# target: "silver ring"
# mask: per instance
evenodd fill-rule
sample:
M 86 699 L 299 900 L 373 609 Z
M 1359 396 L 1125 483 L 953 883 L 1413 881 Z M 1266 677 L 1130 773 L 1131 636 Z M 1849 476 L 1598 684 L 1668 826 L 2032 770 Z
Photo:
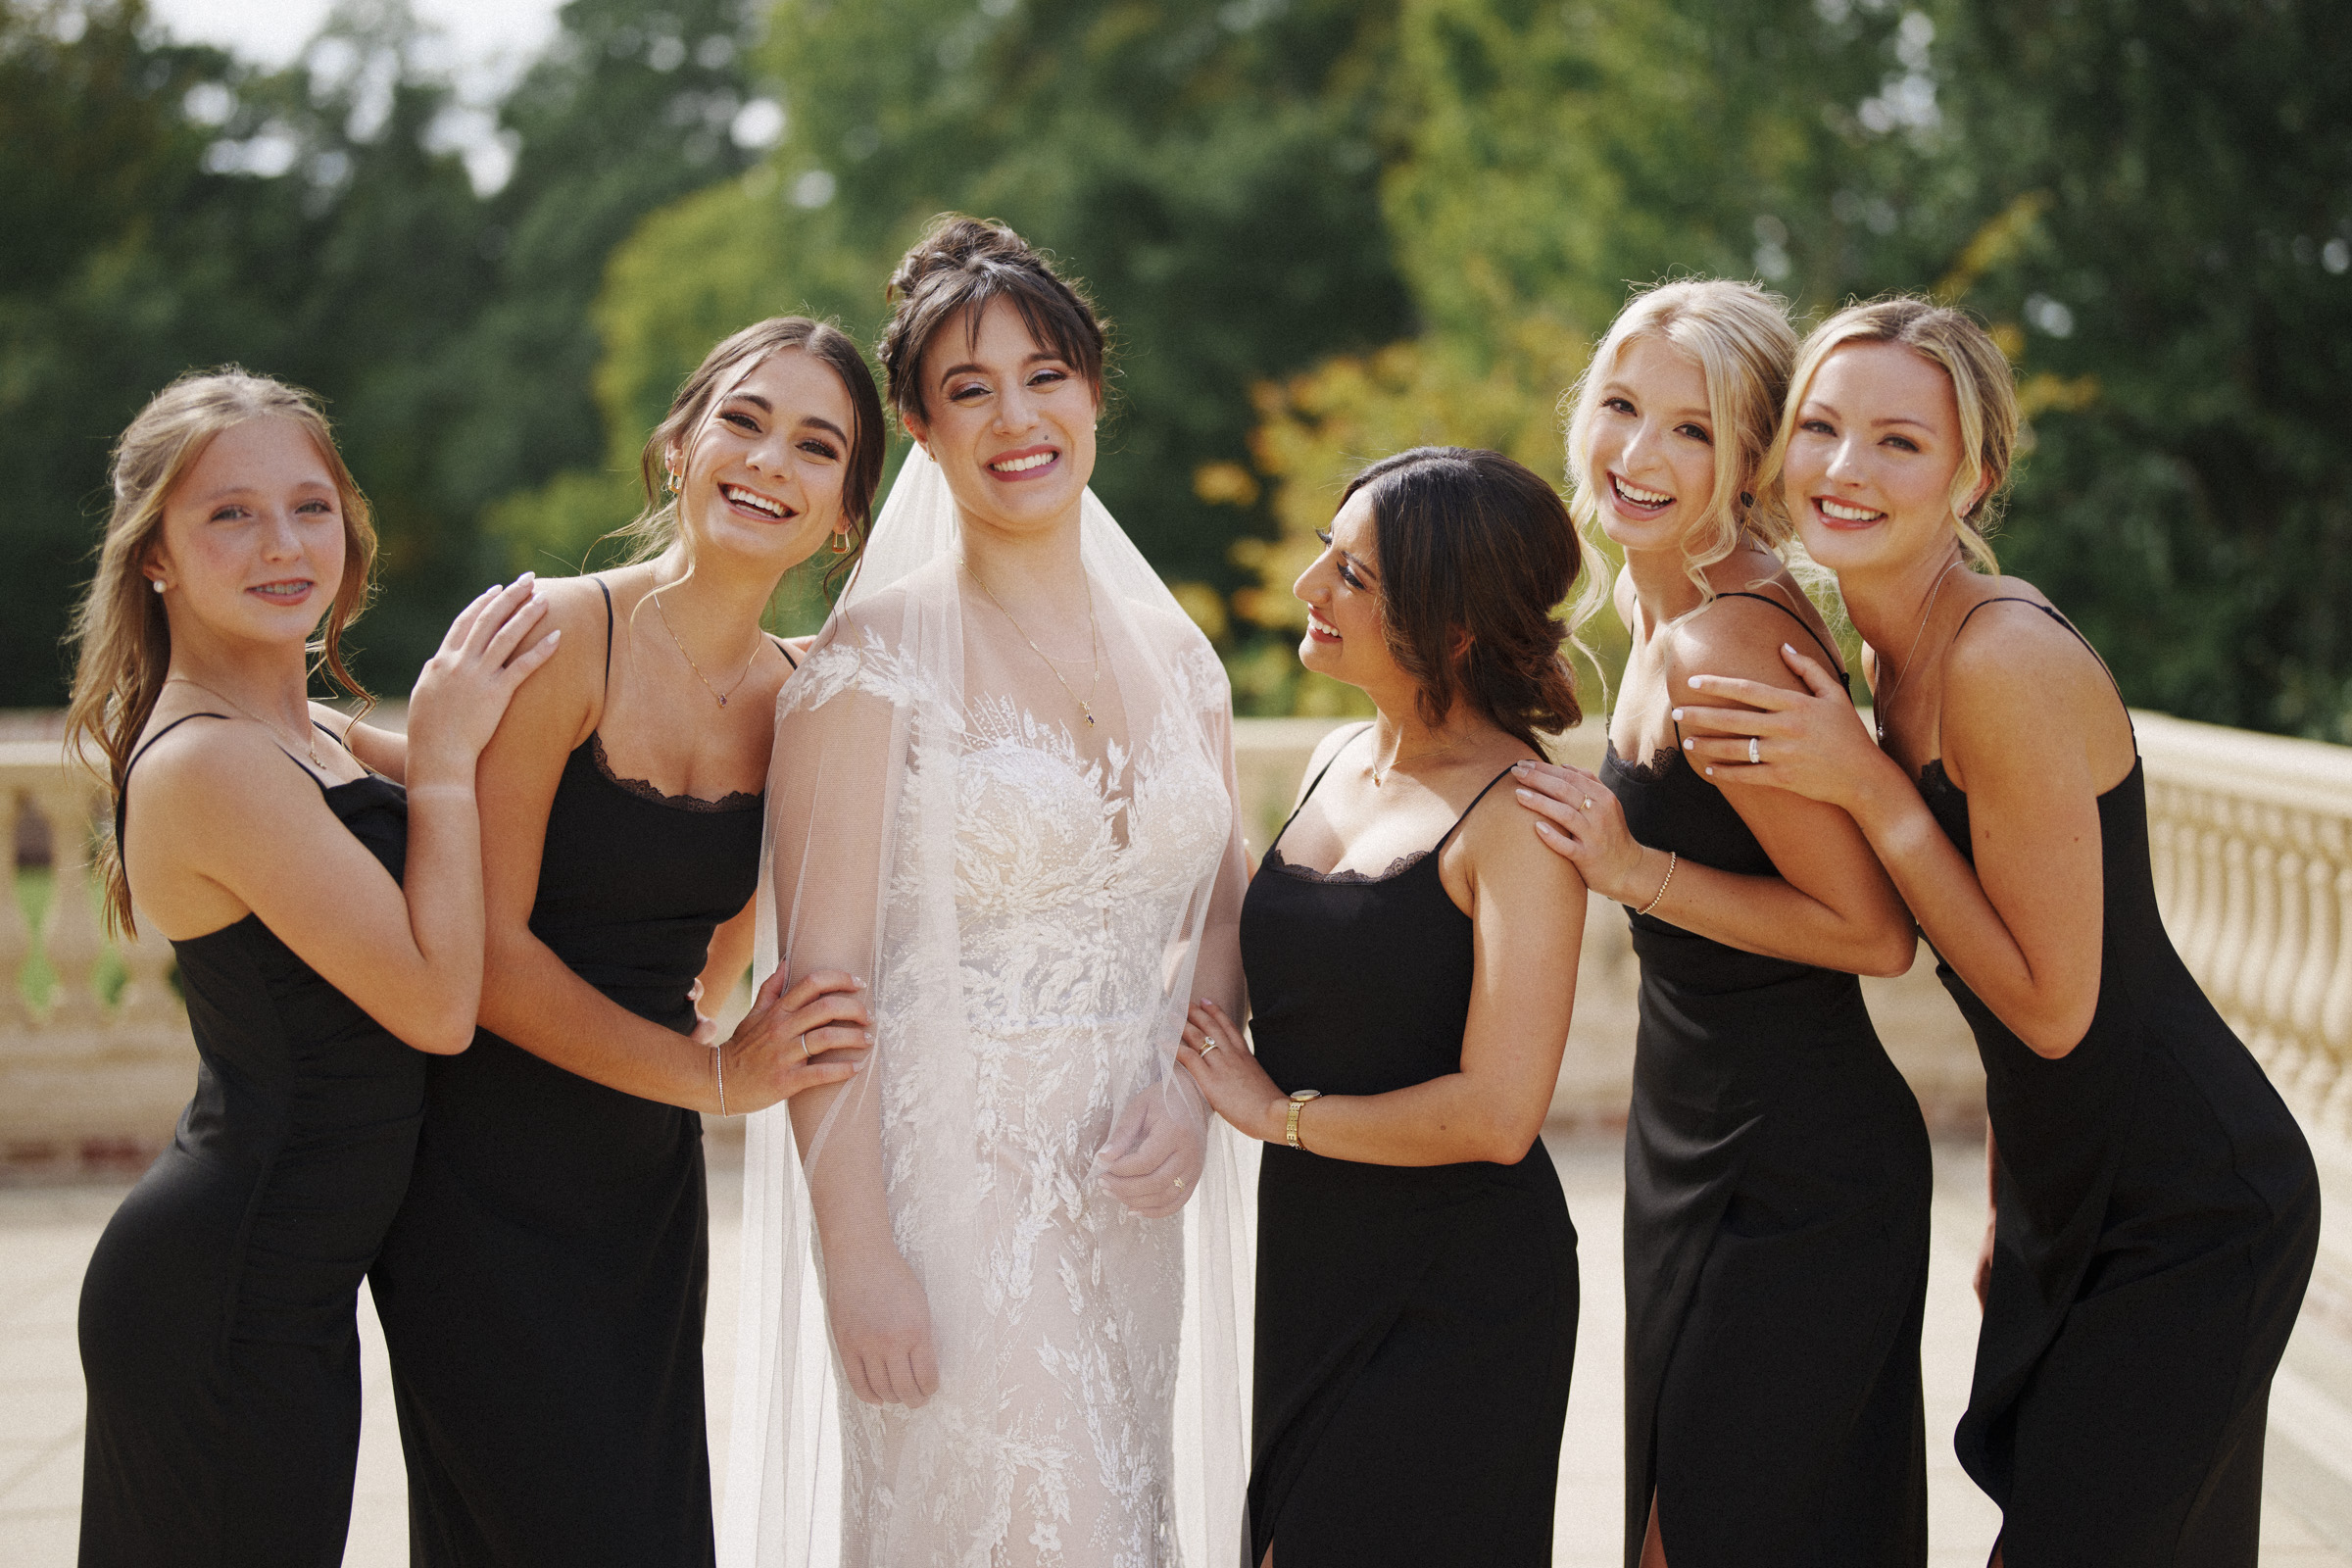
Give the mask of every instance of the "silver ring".
M 1748 755 L 1748 761 L 1751 765 L 1760 763 L 1760 738 L 1753 736 L 1749 737 Z
M 1186 1178 L 1180 1175 L 1172 1178 L 1174 1189 L 1180 1192 L 1186 1189 L 1187 1183 Z
M 812 1056 L 808 1047 L 808 1037 L 805 1032 L 798 1039 L 804 1054 L 805 1061 L 811 1060 Z

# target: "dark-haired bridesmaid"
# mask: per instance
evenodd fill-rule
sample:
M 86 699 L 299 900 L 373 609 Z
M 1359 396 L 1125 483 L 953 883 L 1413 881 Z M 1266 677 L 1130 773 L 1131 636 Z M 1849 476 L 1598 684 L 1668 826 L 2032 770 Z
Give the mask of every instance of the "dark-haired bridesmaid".
M 1625 552 L 1615 600 L 1632 641 L 1602 774 L 1531 768 L 1526 796 L 1545 842 L 1574 860 L 1591 885 L 1628 907 L 1641 973 L 1641 1011 L 1626 1146 L 1626 1561 L 1629 1568 L 1897 1568 L 1926 1558 L 1925 1425 L 1919 1353 L 1929 1257 L 1930 1149 L 1918 1102 L 1877 1039 L 1856 975 L 1903 973 L 1916 954 L 1910 919 L 1854 823 L 1836 808 L 1778 792 L 1727 791 L 1685 761 L 1677 695 L 1690 670 L 1730 668 L 1789 683 L 1778 650 L 1792 641 L 1836 664 L 1822 620 L 1776 551 L 1789 524 L 1758 484 L 1797 344 L 1778 302 L 1748 283 L 1689 279 L 1642 292 L 1619 315 L 1579 387 L 1568 437 L 1576 512 Z
M 364 765 L 338 742 L 348 720 L 307 701 L 313 647 L 348 690 L 341 636 L 367 600 L 376 535 L 315 398 L 271 379 L 231 370 L 182 377 L 151 400 L 122 436 L 112 464 L 113 510 L 76 628 L 78 655 L 68 746 L 93 743 L 105 755 L 116 835 L 103 871 L 109 918 L 126 932 L 137 914 L 172 941 L 200 1060 L 197 1090 L 169 1148 L 127 1196 L 100 1238 L 83 1284 L 78 1330 L 87 1396 L 79 1561 L 87 1568 L 159 1568 L 192 1563 L 331 1568 L 344 1556 L 362 1418 L 356 1295 L 407 1185 L 422 1103 L 426 1056 L 466 1049 L 481 986 L 483 905 L 474 767 L 514 691 L 559 648 L 553 634 L 519 653 L 546 609 L 527 578 L 469 605 L 421 673 L 411 699 L 405 788 Z
M 1375 464 L 1355 478 L 1296 593 L 1310 607 L 1301 662 L 1368 693 L 1379 717 L 1336 732 L 1315 753 L 1298 805 L 1250 882 L 1240 928 L 1256 1055 L 1234 1019 L 1213 1003 L 1194 1006 L 1179 1056 L 1228 1123 L 1267 1145 L 1260 1167 L 1250 1562 L 1286 1568 L 1547 1565 L 1579 1306 L 1576 1237 L 1550 1157 L 1539 1140 L 1568 1034 L 1587 896 L 1575 869 L 1534 841 L 1504 785 L 1518 762 L 1543 756 L 1536 736 L 1579 721 L 1575 684 L 1559 653 L 1569 629 L 1551 614 L 1576 589 L 1582 557 L 1567 512 L 1545 481 L 1498 453 L 1424 447 Z
M 865 1004 L 852 976 L 773 977 L 732 1037 L 713 1049 L 695 1005 L 699 976 L 722 996 L 749 965 L 748 906 L 757 884 L 775 700 L 793 660 L 760 622 L 783 573 L 828 545 L 845 561 L 867 520 L 885 440 L 878 398 L 861 354 L 839 330 L 797 317 L 746 327 L 711 350 L 647 443 L 641 558 L 616 569 L 543 586 L 566 644 L 483 755 L 480 785 L 487 859 L 487 969 L 473 1049 L 431 1074 L 415 1178 L 371 1278 L 388 1339 L 410 1479 L 412 1559 L 420 1564 L 639 1568 L 710 1564 L 714 1554 L 702 1351 L 709 1246 L 700 1114 L 737 1115 L 851 1074 L 864 1052 Z
M 1977 1285 L 1985 1310 L 1970 1405 L 1956 1436 L 1961 1462 L 2004 1510 L 1993 1561 L 2014 1568 L 2250 1568 L 2257 1560 L 2267 1396 L 2317 1254 L 2321 1199 L 2313 1158 L 2290 1111 L 2178 958 L 2152 892 L 2145 786 L 2129 713 L 2097 654 L 2031 583 L 1998 574 L 1984 527 L 2009 471 L 2020 416 L 2009 364 L 1983 328 L 1959 311 L 1896 297 L 1847 309 L 1813 331 L 1800 357 L 1775 452 L 1788 506 L 1813 558 L 1834 571 L 1873 659 L 1877 744 L 1817 661 L 1793 646 L 1784 656 L 1808 690 L 1710 673 L 1692 677 L 1693 700 L 1748 705 L 1685 709 L 1694 756 L 1738 800 L 1780 791 L 1842 806 L 1861 826 L 1940 956 L 1939 974 L 1975 1032 L 1987 1078 L 1991 1217 Z

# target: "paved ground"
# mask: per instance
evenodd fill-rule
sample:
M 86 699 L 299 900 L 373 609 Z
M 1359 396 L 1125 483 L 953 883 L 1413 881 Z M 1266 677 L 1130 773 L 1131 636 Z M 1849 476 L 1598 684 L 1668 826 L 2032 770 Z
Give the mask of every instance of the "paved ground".
M 65 1568 L 74 1561 L 83 1399 L 74 1338 L 75 1301 L 88 1251 L 121 1194 L 119 1187 L 0 1190 L 0 1562 L 12 1568 Z M 1620 1489 L 1619 1421 L 1622 1300 L 1618 1268 L 1621 1185 L 1614 1143 L 1576 1139 L 1552 1144 L 1582 1239 L 1584 1311 L 1560 1489 L 1557 1564 L 1615 1568 Z M 2274 1396 L 2263 1553 L 2264 1568 L 2352 1568 L 2352 1352 L 2306 1335 L 2291 1351 Z M 1925 1343 L 1931 1459 L 1931 1542 L 1936 1568 L 1979 1568 L 1998 1518 L 1951 1458 L 1948 1437 L 1964 1403 L 1978 1313 L 1966 1282 L 1983 1222 L 1981 1152 L 1953 1145 L 1939 1151 L 1934 1255 Z M 347 1566 L 397 1568 L 406 1557 L 401 1467 L 380 1338 L 365 1302 L 367 1422 Z M 709 1339 L 715 1448 L 723 1448 L 733 1338 L 736 1177 L 713 1171 L 713 1288 Z

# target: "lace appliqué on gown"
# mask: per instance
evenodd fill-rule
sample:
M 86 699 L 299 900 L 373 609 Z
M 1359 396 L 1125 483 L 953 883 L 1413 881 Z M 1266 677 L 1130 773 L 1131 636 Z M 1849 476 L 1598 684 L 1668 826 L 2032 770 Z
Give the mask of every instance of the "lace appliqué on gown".
M 1163 710 L 1136 749 L 1086 760 L 1065 727 L 1042 722 L 1007 699 L 980 699 L 964 714 L 956 755 L 955 892 L 968 1062 L 948 1062 L 911 1041 L 879 1083 L 886 1188 L 896 1242 L 937 1303 L 956 1292 L 956 1310 L 937 1311 L 942 1388 L 921 1409 L 868 1405 L 844 1393 L 846 1563 L 973 1567 L 1158 1568 L 1179 1562 L 1173 1520 L 1173 1407 L 1185 1288 L 1182 1217 L 1141 1220 L 1098 1185 L 1093 1163 L 1127 1098 L 1165 1069 L 1164 992 L 1170 931 L 1225 848 L 1232 821 L 1221 776 L 1200 752 L 1197 714 Z M 851 684 L 903 705 L 923 700 L 910 672 L 871 650 L 811 665 L 811 683 L 831 693 Z M 936 1110 L 939 1096 L 964 1094 L 974 1138 L 963 1161 L 926 1142 L 926 1129 L 958 1121 Z M 876 1001 L 931 989 L 907 952 L 885 952 L 877 970 Z M 976 1254 L 980 1278 L 935 1278 L 930 1260 Z M 913 897 L 918 875 L 904 859 L 893 871 L 893 899 Z

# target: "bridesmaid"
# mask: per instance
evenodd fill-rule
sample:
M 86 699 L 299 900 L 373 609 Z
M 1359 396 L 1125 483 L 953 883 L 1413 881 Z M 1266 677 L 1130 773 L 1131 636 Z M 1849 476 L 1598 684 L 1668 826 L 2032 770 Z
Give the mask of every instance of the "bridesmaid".
M 1282 1568 L 1547 1564 L 1579 1303 L 1575 1234 L 1549 1155 L 1538 1140 L 1565 1048 L 1587 898 L 1573 867 L 1538 847 L 1497 786 L 1580 712 L 1552 608 L 1570 598 L 1582 564 L 1573 523 L 1545 481 L 1497 453 L 1423 447 L 1377 463 L 1356 476 L 1296 594 L 1310 607 L 1301 662 L 1366 691 L 1379 716 L 1319 746 L 1300 801 L 1247 892 L 1240 931 L 1257 1055 L 1215 1003 L 1194 1006 L 1179 1057 L 1234 1127 L 1270 1145 L 1260 1165 L 1250 1562 Z
M 2268 1392 L 2312 1269 L 2319 1236 L 2319 1184 L 2306 1141 L 2266 1075 L 2199 990 L 2168 940 L 2152 892 L 2144 780 L 2128 712 L 2097 655 L 2031 583 L 1998 574 L 1984 527 L 2007 475 L 2020 420 L 2009 365 L 1973 319 L 1915 298 L 1849 308 L 1815 330 L 1800 357 L 1777 453 L 1787 503 L 1814 559 L 1835 571 L 1873 660 L 1878 745 L 1814 660 L 1792 644 L 1783 655 L 1808 689 L 1710 673 L 1690 680 L 1707 697 L 1747 706 L 1685 710 L 1700 762 L 1740 801 L 1796 795 L 1840 806 L 1860 824 L 1940 956 L 1939 973 L 1976 1034 L 1987 1078 L 1992 1218 L 1977 1286 L 1985 1310 L 1970 1404 L 1956 1435 L 1961 1462 L 2004 1510 L 1994 1561 L 2013 1568 L 2255 1564 Z
M 466 1050 L 480 990 L 483 909 L 474 765 L 515 688 L 559 647 L 554 634 L 515 654 L 546 609 L 528 580 L 485 592 L 458 619 L 413 691 L 405 790 L 360 764 L 306 699 L 314 635 L 326 667 L 349 689 L 340 638 L 367 599 L 375 541 L 368 511 L 311 396 L 267 378 L 226 371 L 184 377 L 154 397 L 122 435 L 113 459 L 113 513 L 75 629 L 79 652 L 67 745 L 105 753 L 116 831 L 103 870 L 106 908 L 117 930 L 133 930 L 133 906 L 172 943 L 200 1059 L 197 1090 L 170 1147 L 127 1197 L 100 1238 L 84 1281 L 78 1325 L 88 1400 L 79 1560 L 90 1568 L 205 1563 L 329 1568 L 343 1559 L 361 1430 L 356 1293 L 405 1189 L 423 1102 L 424 1055 Z
M 856 345 L 830 325 L 780 317 L 731 335 L 689 377 L 645 448 L 644 556 L 631 565 L 542 587 L 567 647 L 499 729 L 481 763 L 489 954 L 474 1047 L 431 1074 L 414 1182 L 371 1278 L 388 1338 L 411 1486 L 412 1560 L 424 1565 L 697 1566 L 714 1557 L 701 1353 L 709 1252 L 700 1113 L 739 1114 L 849 1075 L 863 1053 L 865 1005 L 850 976 L 818 974 L 786 991 L 772 979 L 733 1037 L 713 1050 L 695 1006 L 699 976 L 719 996 L 746 970 L 759 858 L 775 700 L 792 661 L 760 620 L 783 573 L 826 544 L 846 560 L 879 480 L 883 434 L 874 383 Z M 654 474 L 664 473 L 675 500 L 655 506 Z
M 1916 952 L 1911 922 L 1857 828 L 1841 810 L 1780 792 L 1724 792 L 1685 762 L 1673 695 L 1690 670 L 1713 667 L 1792 685 L 1778 650 L 1794 640 L 1835 665 L 1827 629 L 1778 555 L 1789 524 L 1758 485 L 1796 346 L 1778 302 L 1746 283 L 1687 280 L 1632 300 L 1600 345 L 1577 393 L 1568 441 L 1577 514 L 1625 552 L 1614 602 L 1633 638 L 1601 776 L 1537 767 L 1523 781 L 1543 840 L 1575 862 L 1591 886 L 1628 906 L 1642 986 L 1626 1151 L 1627 1470 L 1625 1560 L 1642 1568 L 1924 1563 L 1927 1544 L 1924 1418 L 1919 1354 L 1928 1265 L 1931 1154 L 1919 1105 L 1876 1037 L 1854 973 L 1902 974 Z

